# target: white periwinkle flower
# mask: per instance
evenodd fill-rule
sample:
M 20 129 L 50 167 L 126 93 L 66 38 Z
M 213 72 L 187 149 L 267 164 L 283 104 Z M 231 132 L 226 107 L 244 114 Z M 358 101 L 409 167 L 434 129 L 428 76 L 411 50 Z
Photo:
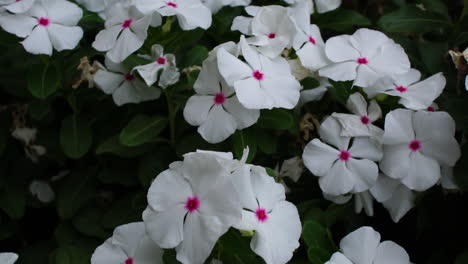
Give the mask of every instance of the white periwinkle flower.
M 383 137 L 384 151 L 384 156 L 380 163 L 380 169 L 387 175 L 392 178 L 401 180 L 403 184 L 413 190 L 419 191 L 423 191 L 435 185 L 441 179 L 441 165 L 453 167 L 460 156 L 460 148 L 458 143 L 454 137 L 455 131 L 455 123 L 448 113 L 444 112 L 415 111 L 403 109 L 398 109 L 387 114 L 385 121 L 385 132 Z
M 7 10 L 12 13 L 23 13 L 27 11 L 35 4 L 36 0 L 0 0 L 0 8 L 3 8 Z
M 374 142 L 367 138 L 358 137 L 353 139 L 351 144 L 351 137 L 344 137 L 340 135 L 342 129 L 339 123 L 333 117 L 329 117 L 321 124 L 319 132 L 321 139 L 335 148 L 323 143 L 320 139 L 315 139 L 308 143 L 304 150 L 303 157 L 305 166 L 316 176 L 320 178 L 319 183 L 323 192 L 333 195 L 342 195 L 351 192 L 355 193 L 362 192 L 371 188 L 377 180 L 378 174 L 378 168 L 375 162 L 381 159 L 382 153 L 378 145 Z
M 149 236 L 162 248 L 176 248 L 178 260 L 185 264 L 201 264 L 206 260 L 220 236 L 226 232 L 233 225 L 241 221 L 242 209 L 239 196 L 232 182 L 229 163 L 233 161 L 231 153 L 231 160 L 224 160 L 221 156 L 206 152 L 186 154 L 183 162 L 175 162 L 171 164 L 169 169 L 159 174 L 150 187 L 148 194 L 148 208 L 143 212 L 143 217 Z
M 45 181 L 37 180 L 35 180 L 30 183 L 29 188 L 30 191 L 33 196 L 37 197 L 38 200 L 44 203 L 48 203 L 52 202 L 55 198 L 55 194 L 49 183 Z
M 222 7 L 227 6 L 233 6 L 231 7 L 238 6 L 246 6 L 250 4 L 251 2 L 251 0 L 201 0 L 202 3 L 211 10 L 212 13 L 217 13 Z
M 135 222 L 129 224 L 121 225 L 114 230 L 112 237 L 108 239 L 94 251 L 91 260 L 91 264 L 106 264 L 110 263 L 129 264 L 163 264 L 162 258 L 163 250 L 156 245 L 149 237 L 146 233 L 144 222 Z
M 380 107 L 376 101 L 372 100 L 368 105 L 364 97 L 359 93 L 353 93 L 348 99 L 346 105 L 347 109 L 353 114 L 348 114 L 334 113 L 332 116 L 338 120 L 342 127 L 341 135 L 344 136 L 354 137 L 361 136 L 370 136 L 374 137 L 379 138 L 383 135 L 383 131 L 378 127 L 372 124 L 372 123 L 382 117 L 382 112 Z
M 159 98 L 161 93 L 161 89 L 151 86 L 147 86 L 144 82 L 140 80 L 130 71 L 126 70 L 124 66 L 120 64 L 114 63 L 106 57 L 105 63 L 108 70 L 98 70 L 94 76 L 94 80 L 97 86 L 106 94 L 111 94 L 116 105 L 120 106 L 129 103 L 136 103 L 153 100 Z
M 143 13 L 150 15 L 157 11 L 162 16 L 176 16 L 180 26 L 183 30 L 191 30 L 199 27 L 207 30 L 211 25 L 212 21 L 212 15 L 210 10 L 198 0 L 134 0 L 135 7 Z
M 301 61 L 302 65 L 311 70 L 316 71 L 325 66 L 331 63 L 327 57 L 325 53 L 325 44 L 322 38 L 319 28 L 315 25 L 309 25 L 303 35 L 296 40 L 299 44 L 295 48 L 297 51 L 297 55 Z
M 374 85 L 373 85 L 363 89 L 369 97 L 373 97 L 381 93 L 399 97 L 401 98 L 399 103 L 410 109 L 417 110 L 426 110 L 442 92 L 446 84 L 446 80 L 442 73 L 436 74 L 420 82 L 421 74 L 417 69 L 410 69 L 407 73 L 391 76 L 393 77 L 385 77 L 377 81 Z
M 247 63 L 240 60 L 222 48 L 218 49 L 217 53 L 219 70 L 228 85 L 233 86 L 240 103 L 249 109 L 271 109 L 275 107 L 291 109 L 295 107 L 298 102 L 300 95 L 300 84 L 291 73 L 291 70 L 287 61 L 281 57 L 270 59 L 254 50 L 246 41 L 244 37 L 241 37 L 240 45 L 243 56 Z
M 338 252 L 333 255 L 330 261 L 326 262 L 326 264 L 382 264 L 386 263 L 399 264 L 411 264 L 409 256 L 404 248 L 392 241 L 385 241 L 381 242 L 381 235 L 371 227 L 366 226 L 360 228 L 343 238 L 340 243 L 340 248 L 341 252 Z
M 332 86 L 327 78 L 319 77 L 316 79 L 318 80 L 320 84 L 319 86 L 312 89 L 301 90 L 300 94 L 300 98 L 297 106 L 295 107 L 299 108 L 308 103 L 308 102 L 317 101 L 321 100 L 328 89 L 326 88 Z
M 132 71 L 137 71 L 149 87 L 154 84 L 159 80 L 158 85 L 163 88 L 167 88 L 169 86 L 175 84 L 179 80 L 180 76 L 179 70 L 176 66 L 176 59 L 174 54 L 164 54 L 164 48 L 160 45 L 156 44 L 151 47 L 151 54 L 148 58 L 154 61 L 148 64 L 135 67 Z
M 36 1 L 32 7 L 26 13 L 16 14 L 3 13 L 0 17 L 0 25 L 5 31 L 26 39 L 21 42 L 27 52 L 34 54 L 43 54 L 52 55 L 53 49 L 58 51 L 74 49 L 77 46 L 83 35 L 83 31 L 80 27 L 76 26 L 82 16 L 83 12 L 76 4 L 63 0 L 50 0 L 46 1 Z
M 105 11 L 107 9 L 111 8 L 111 6 L 120 1 L 122 0 L 76 0 L 79 4 L 83 5 L 86 9 L 92 12 L 96 12 L 100 13 Z
M 325 51 L 327 56 L 333 63 L 319 70 L 320 75 L 336 81 L 347 81 L 354 80 L 354 85 L 365 87 L 371 85 L 381 77 L 406 73 L 410 68 L 410 63 L 408 57 L 402 47 L 389 38 L 381 32 L 364 28 L 358 30 L 352 35 L 344 35 L 333 37 L 327 40 L 325 47 Z
M 301 233 L 301 224 L 297 208 L 292 203 L 285 201 L 285 188 L 280 184 L 275 182 L 273 178 L 267 174 L 264 168 L 256 166 L 246 165 L 242 165 L 233 175 L 233 181 L 240 195 L 243 208 L 242 215 L 242 221 L 236 224 L 235 227 L 241 230 L 254 230 L 255 232 L 250 244 L 252 250 L 264 259 L 267 264 L 283 264 L 288 262 L 293 256 L 293 251 L 299 247 L 299 241 Z
M 140 48 L 143 44 L 147 36 L 147 30 L 151 21 L 151 16 L 146 16 L 141 13 L 133 6 L 129 7 L 121 3 L 116 3 L 109 11 L 109 16 L 105 22 L 105 28 L 98 33 L 92 45 L 98 51 L 106 52 L 107 57 L 114 62 L 119 63 L 126 59 L 131 54 Z
M 211 53 L 209 58 L 203 62 L 203 66 L 197 80 L 194 85 L 195 95 L 189 98 L 184 109 L 184 116 L 188 123 L 195 126 L 199 126 L 198 131 L 203 138 L 211 143 L 218 143 L 225 140 L 238 129 L 244 129 L 256 123 L 260 115 L 259 110 L 245 108 L 239 101 L 237 97 L 234 93 L 234 89 L 227 84 L 219 72 L 215 50 Z M 238 48 L 234 43 L 230 43 L 220 46 L 234 52 Z
M 313 13 L 316 9 L 318 13 L 323 13 L 331 11 L 336 9 L 341 5 L 342 1 L 343 0 L 314 0 L 313 2 L 314 4 L 315 5 L 311 5 L 311 12 Z M 300 4 L 303 2 L 308 1 L 312 1 L 312 0 L 283 0 L 289 4 L 294 5 Z
M 0 253 L 0 263 L 5 264 L 14 264 L 18 258 L 18 255 L 14 253 Z

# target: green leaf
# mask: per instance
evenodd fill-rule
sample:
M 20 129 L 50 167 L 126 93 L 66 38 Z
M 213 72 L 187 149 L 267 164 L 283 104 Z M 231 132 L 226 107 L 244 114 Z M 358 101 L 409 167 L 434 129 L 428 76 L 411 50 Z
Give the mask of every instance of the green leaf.
M 352 92 L 352 82 L 337 82 L 331 81 L 332 86 L 328 87 L 328 91 L 329 93 L 333 98 L 334 99 L 340 103 L 345 105 L 348 99 Z
M 424 11 L 414 6 L 407 5 L 394 12 L 386 14 L 379 19 L 378 24 L 382 30 L 387 32 L 422 33 L 430 31 L 441 28 L 446 28 L 452 26 L 450 22 L 443 16 L 439 14 L 426 11 Z
M 141 145 L 155 139 L 166 127 L 168 123 L 167 117 L 155 116 L 151 117 L 143 115 L 139 115 L 132 119 L 129 123 L 120 133 L 120 142 L 127 146 L 133 147 Z
M 51 110 L 50 104 L 51 103 L 46 100 L 34 100 L 29 104 L 28 108 L 28 112 L 31 117 L 35 120 L 41 120 L 45 118 L 50 112 Z
M 205 46 L 201 46 L 199 45 L 197 46 L 196 46 L 188 52 L 185 58 L 185 59 L 181 65 L 185 67 L 191 66 L 194 65 L 201 65 L 204 60 L 208 57 L 208 50 Z
M 447 6 L 442 0 L 423 0 L 422 2 L 424 6 L 425 9 L 432 12 L 438 13 L 448 18 L 449 16 L 449 14 Z
M 87 171 L 77 171 L 73 172 L 64 179 L 61 183 L 57 193 L 57 208 L 59 216 L 63 219 L 68 219 L 74 216 L 78 211 L 81 208 L 88 202 L 94 198 L 97 184 L 97 180 L 95 176 L 96 171 L 95 169 L 91 169 Z
M 54 251 L 54 258 L 55 264 L 88 264 L 91 256 L 90 252 L 86 249 L 75 246 L 67 245 L 69 246 L 65 246 L 61 247 Z
M 60 132 L 60 143 L 63 150 L 65 154 L 69 157 L 73 159 L 78 159 L 85 155 L 91 147 L 92 141 L 92 132 L 87 120 L 75 114 L 70 116 L 63 120 Z
M 95 237 L 102 238 L 106 238 L 112 234 L 106 232 L 100 224 L 100 222 L 102 215 L 102 211 L 98 208 L 94 207 L 90 207 L 83 210 L 80 210 L 79 214 L 73 218 L 73 226 L 80 232 L 85 235 Z
M 113 203 L 111 207 L 103 214 L 101 221 L 103 227 L 109 229 L 113 229 L 118 226 L 124 224 L 132 222 L 141 221 L 141 215 L 146 206 L 146 195 L 143 193 L 138 193 L 134 194 L 130 194 L 125 196 Z
M 21 184 L 20 179 L 7 176 L 7 184 L 4 188 L 0 190 L 0 207 L 10 218 L 15 219 L 21 219 L 24 215 L 26 208 L 26 198 L 27 194 L 24 186 Z
M 308 248 L 309 260 L 316 264 L 322 264 L 329 260 L 332 254 L 336 251 L 336 247 L 334 244 L 329 231 L 319 223 L 313 220 L 309 220 L 304 223 L 302 236 Z
M 51 95 L 58 89 L 60 81 L 59 74 L 55 66 L 51 64 L 46 65 L 36 64 L 31 67 L 28 77 L 28 88 L 32 95 L 43 100 Z
M 231 229 L 221 237 L 218 241 L 218 246 L 220 253 L 220 258 L 224 263 L 237 264 L 257 264 L 264 263 L 250 248 L 250 237 L 243 237 L 237 229 Z
M 163 263 L 166 264 L 180 264 L 180 263 L 176 258 L 176 253 L 174 249 L 166 249 L 168 250 L 164 250 L 163 257 Z
M 232 147 L 234 151 L 234 154 L 237 159 L 241 159 L 242 158 L 244 149 L 248 147 L 249 149 L 249 154 L 247 160 L 247 162 L 251 162 L 254 158 L 256 154 L 257 150 L 257 143 L 256 136 L 252 129 L 243 129 L 245 130 L 240 130 L 236 131 L 232 137 L 232 142 L 233 146 Z
M 449 50 L 448 43 L 444 42 L 423 42 L 418 45 L 421 58 L 430 73 L 433 74 L 443 71 L 446 63 L 444 58 L 448 50 Z
M 304 89 L 305 90 L 313 89 L 318 87 L 319 85 L 320 87 L 320 81 L 315 78 L 311 77 L 307 77 L 300 82 Z
M 257 142 L 259 149 L 263 152 L 267 154 L 271 154 L 276 152 L 277 150 L 277 138 L 275 135 L 274 131 L 261 129 L 257 129 L 256 131 L 257 135 Z
M 322 29 L 330 29 L 341 32 L 346 31 L 350 31 L 359 26 L 367 26 L 371 25 L 371 21 L 366 17 L 352 10 L 344 9 L 338 9 L 331 12 L 324 13 L 317 16 L 314 23 L 318 25 Z
M 159 173 L 160 173 L 166 169 L 166 166 L 162 159 L 161 155 L 160 154 L 158 155 L 150 155 L 142 159 L 140 162 L 138 170 L 138 177 L 142 186 L 146 188 L 148 188 Z
M 257 123 L 258 127 L 264 128 L 284 130 L 290 129 L 294 123 L 294 118 L 290 111 L 284 109 L 276 108 L 271 110 L 262 110 L 261 115 Z
M 101 155 L 99 154 L 110 153 L 123 157 L 133 157 L 138 156 L 144 154 L 149 151 L 154 147 L 153 144 L 147 144 L 135 147 L 131 147 L 125 146 L 120 143 L 119 135 L 111 137 L 106 140 L 99 145 L 96 150 L 96 154 Z

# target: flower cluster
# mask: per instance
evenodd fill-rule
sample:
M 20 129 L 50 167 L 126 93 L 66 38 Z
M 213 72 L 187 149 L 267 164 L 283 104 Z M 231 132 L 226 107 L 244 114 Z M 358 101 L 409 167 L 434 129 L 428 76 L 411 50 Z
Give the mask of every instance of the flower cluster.
M 301 224 L 296 207 L 285 200 L 285 191 L 283 186 L 277 183 L 266 173 L 265 168 L 245 163 L 248 153 L 247 149 L 241 161 L 234 160 L 231 153 L 200 151 L 184 155 L 184 161 L 172 163 L 169 169 L 161 173 L 152 184 L 148 192 L 148 206 L 143 213 L 143 222 L 120 226 L 114 231 L 114 235 L 95 251 L 91 263 L 96 264 L 108 263 L 111 259 L 118 263 L 161 263 L 162 248 L 176 248 L 177 258 L 181 263 L 203 263 L 209 256 L 219 238 L 232 227 L 245 231 L 255 231 L 250 248 L 268 263 L 287 263 L 292 257 L 294 250 L 299 247 L 299 240 L 301 233 Z

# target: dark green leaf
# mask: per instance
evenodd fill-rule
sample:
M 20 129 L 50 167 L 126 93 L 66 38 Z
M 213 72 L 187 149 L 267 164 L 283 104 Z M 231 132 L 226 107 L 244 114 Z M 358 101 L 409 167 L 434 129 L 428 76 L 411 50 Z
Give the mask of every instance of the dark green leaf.
M 341 9 L 337 9 L 337 10 L 318 15 L 314 23 L 315 23 L 322 29 L 330 29 L 341 32 L 345 31 L 349 31 L 353 30 L 356 26 L 368 26 L 372 23 L 368 18 L 352 10 Z
M 88 151 L 92 143 L 92 132 L 87 120 L 79 116 L 75 115 L 71 115 L 62 121 L 62 124 L 60 132 L 60 142 L 63 150 L 65 154 L 69 157 L 73 159 L 78 159 L 85 155 Z
M 387 14 L 381 17 L 378 22 L 379 27 L 384 31 L 389 32 L 407 32 L 422 33 L 434 30 L 440 28 L 446 28 L 451 26 L 451 23 L 447 21 L 445 17 L 439 14 L 426 11 L 424 11 L 416 7 L 407 5 L 403 7 L 397 11 Z
M 142 115 L 139 115 L 132 119 L 129 123 L 121 132 L 119 137 L 121 143 L 127 146 L 133 147 L 141 145 L 155 139 L 166 127 L 168 122 L 167 118 L 160 116 L 155 116 L 151 117 Z
M 255 133 L 250 129 L 243 129 L 245 130 L 240 130 L 236 131 L 234 135 L 232 137 L 232 149 L 233 147 L 235 157 L 238 159 L 242 158 L 243 154 L 245 148 L 249 147 L 249 154 L 247 160 L 247 162 L 251 162 L 254 158 L 256 154 L 257 150 L 257 142 Z
M 195 65 L 201 65 L 204 60 L 208 57 L 208 50 L 206 47 L 198 45 L 199 46 L 196 46 L 187 53 L 186 58 L 183 62 L 182 65 L 186 67 L 192 66 Z
M 59 87 L 60 79 L 59 74 L 55 66 L 51 64 L 45 65 L 37 64 L 32 66 L 31 70 L 28 77 L 28 88 L 32 95 L 38 98 L 43 99 L 47 98 L 55 92 Z
M 289 129 L 293 126 L 294 122 L 294 118 L 292 114 L 288 111 L 284 109 L 274 108 L 276 109 L 268 110 L 263 110 L 261 111 L 261 115 L 257 123 L 258 127 L 265 128 L 285 130 Z

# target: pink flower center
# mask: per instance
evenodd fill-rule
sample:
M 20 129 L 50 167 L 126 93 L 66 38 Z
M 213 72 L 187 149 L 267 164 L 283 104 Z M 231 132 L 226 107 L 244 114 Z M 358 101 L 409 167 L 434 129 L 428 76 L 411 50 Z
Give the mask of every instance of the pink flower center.
M 395 88 L 396 90 L 402 93 L 406 92 L 408 89 L 406 87 L 402 86 L 399 86 Z
M 272 39 L 276 38 L 276 34 L 275 33 L 271 33 L 267 36 L 271 39 Z
M 42 17 L 39 19 L 38 20 L 39 25 L 46 27 L 49 26 L 50 22 L 50 20 L 48 18 Z
M 362 116 L 361 119 L 362 124 L 367 125 L 371 122 L 370 121 L 369 117 L 365 116 Z
M 163 65 L 166 63 L 166 58 L 162 56 L 158 58 L 157 61 L 158 64 Z
M 200 206 L 200 202 L 199 198 L 195 196 L 196 197 L 188 197 L 186 202 L 185 209 L 190 213 L 192 213 L 197 210 Z
M 133 264 L 133 258 L 130 258 L 126 259 L 124 263 L 127 264 Z
M 312 43 L 314 46 L 316 44 L 316 40 L 311 36 L 309 36 L 309 39 L 308 39 L 310 43 Z
M 260 72 L 262 71 L 257 70 L 253 72 L 253 77 L 259 81 L 263 80 L 264 78 L 264 73 Z
M 268 219 L 268 215 L 265 209 L 261 208 L 258 208 L 255 213 L 258 220 L 263 223 L 267 221 Z
M 21 0 L 16 0 L 16 2 L 19 2 L 23 0 Z
M 358 58 L 357 61 L 358 64 L 368 64 L 369 63 L 367 59 L 368 58 L 362 57 L 360 58 Z
M 219 93 L 217 93 L 214 98 L 214 101 L 216 105 L 220 105 L 224 104 L 226 99 L 225 95 L 221 92 Z
M 134 80 L 135 76 L 133 74 L 129 73 L 128 73 L 124 75 L 124 77 L 126 81 L 130 81 Z
M 427 111 L 431 112 L 435 112 L 435 108 L 431 106 L 430 105 L 427 109 Z
M 133 21 L 132 19 L 127 19 L 127 21 L 126 19 L 122 25 L 123 28 L 129 28 L 131 25 Z
M 176 3 L 172 2 L 167 2 L 167 5 L 173 7 L 173 8 L 177 8 L 178 6 Z
M 345 162 L 349 160 L 351 157 L 351 153 L 347 151 L 341 151 L 339 155 L 340 160 Z
M 414 141 L 410 142 L 409 147 L 413 152 L 416 152 L 420 150 L 421 148 L 421 142 L 417 140 L 412 140 Z

